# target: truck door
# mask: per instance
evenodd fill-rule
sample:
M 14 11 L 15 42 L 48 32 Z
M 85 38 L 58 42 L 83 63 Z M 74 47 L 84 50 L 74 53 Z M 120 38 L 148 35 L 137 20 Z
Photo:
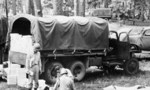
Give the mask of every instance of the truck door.
M 146 50 L 150 50 L 150 29 L 149 29 L 144 32 L 142 38 L 141 36 L 142 49 Z
M 114 49 L 115 53 L 114 53 L 118 59 L 129 59 L 130 57 L 130 48 L 129 37 L 127 33 L 125 32 L 123 32 L 118 35 L 119 34 L 115 31 L 110 31 L 111 34 L 111 38 L 115 38 L 116 39 L 115 42 L 111 43 L 110 41 L 110 44 L 113 44 L 109 46 L 114 46 Z M 128 39 L 123 41 L 119 40 L 122 38 L 119 38 L 123 36 L 124 36 L 128 37 L 125 39 Z
M 129 37 L 127 33 L 125 32 L 123 32 L 119 34 L 119 39 L 120 39 L 121 36 L 124 35 L 122 36 L 126 35 L 127 36 L 127 40 L 123 41 L 121 41 L 119 40 L 118 43 L 118 53 L 117 54 L 119 55 L 117 55 L 119 59 L 126 59 L 124 60 L 130 59 L 130 48 Z

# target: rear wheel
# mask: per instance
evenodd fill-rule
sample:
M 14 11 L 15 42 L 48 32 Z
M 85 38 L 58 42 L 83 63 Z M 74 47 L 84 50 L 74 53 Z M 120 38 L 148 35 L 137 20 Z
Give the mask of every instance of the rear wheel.
M 63 65 L 59 62 L 51 62 L 47 64 L 45 68 L 45 80 L 49 83 L 55 83 L 56 81 L 57 75 L 57 71 L 56 73 L 55 67 L 58 66 L 63 67 Z
M 124 70 L 126 74 L 131 75 L 136 74 L 138 72 L 139 68 L 139 63 L 137 59 L 132 58 L 131 60 L 127 60 L 124 65 Z
M 79 61 L 75 61 L 71 64 L 70 69 L 75 78 L 75 80 L 80 81 L 84 78 L 86 71 L 85 64 L 84 66 L 83 62 Z

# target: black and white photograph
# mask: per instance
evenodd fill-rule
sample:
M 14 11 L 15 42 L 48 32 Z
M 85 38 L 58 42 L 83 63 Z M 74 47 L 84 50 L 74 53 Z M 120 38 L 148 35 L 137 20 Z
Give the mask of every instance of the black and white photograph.
M 150 0 L 0 0 L 0 90 L 150 90 Z

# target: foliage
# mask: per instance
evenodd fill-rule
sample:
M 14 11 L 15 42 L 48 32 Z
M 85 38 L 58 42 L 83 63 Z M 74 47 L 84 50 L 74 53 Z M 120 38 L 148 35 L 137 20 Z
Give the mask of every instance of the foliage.
M 111 5 L 111 1 L 113 0 L 87 0 L 88 8 L 91 8 L 89 9 L 94 8 L 100 8 L 102 3 L 103 5 L 104 3 L 104 6 L 102 6 L 107 8 L 110 3 Z
M 43 5 L 42 6 L 44 7 L 53 9 L 53 1 L 51 0 L 44 0 L 42 1 Z
M 147 16 L 146 17 L 147 11 L 147 10 L 149 7 L 148 6 L 150 3 L 150 2 L 147 2 L 150 0 L 134 0 L 135 6 L 135 10 L 139 10 L 139 13 L 138 18 L 139 18 L 144 21 Z
M 22 0 L 16 0 L 16 12 L 20 12 L 21 11 L 22 13 Z M 8 4 L 8 9 L 9 11 L 12 10 L 13 0 L 7 0 Z
M 119 10 L 119 14 L 121 12 L 125 13 L 123 12 L 128 12 L 129 10 L 129 14 L 132 14 L 128 16 L 133 17 L 136 15 L 137 15 L 136 18 L 144 20 L 144 18 L 148 18 L 149 17 L 150 19 L 150 0 L 118 0 L 117 1 L 117 2 L 121 2 L 122 3 L 117 3 L 114 4 L 115 1 L 116 3 L 116 1 L 116 0 L 89 0 L 85 0 L 86 6 L 85 4 L 85 8 L 86 10 L 84 11 L 88 11 L 90 9 L 100 8 L 107 7 L 105 8 L 110 7 L 111 7 L 114 13 L 115 12 L 117 15 Z M 61 10 L 68 15 L 72 14 L 70 15 L 72 15 L 75 6 L 74 5 L 74 0 L 61 0 L 62 4 L 61 8 L 63 9 Z M 46 8 L 47 11 L 54 9 L 54 1 L 56 0 L 42 0 L 42 4 L 43 12 Z M 22 2 L 26 1 L 24 0 L 16 0 L 16 10 L 17 14 L 19 12 L 23 12 L 23 7 L 21 6 L 23 6 Z M 9 12 L 11 11 L 12 7 L 12 1 L 14 0 L 8 0 L 8 8 Z M 123 2 L 124 3 L 126 2 L 128 2 L 132 5 L 125 6 L 124 4 L 122 5 Z M 3 7 L 5 7 L 5 3 L 4 2 Z M 78 0 L 81 1 L 83 0 Z M 7 0 L 3 0 L 5 1 Z M 80 4 L 79 2 L 78 4 Z M 68 14 L 66 13 L 69 13 L 69 14 Z
M 63 15 L 63 1 L 61 0 L 54 0 L 53 2 L 54 14 L 55 15 Z

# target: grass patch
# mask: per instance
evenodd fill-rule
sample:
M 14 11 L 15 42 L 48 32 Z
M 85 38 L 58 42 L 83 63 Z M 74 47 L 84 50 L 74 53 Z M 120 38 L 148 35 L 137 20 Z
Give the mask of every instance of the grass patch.
M 123 86 L 128 87 L 136 85 L 141 85 L 150 86 L 150 77 L 149 79 L 150 75 L 149 77 L 150 73 L 150 70 L 147 69 L 150 69 L 150 62 L 148 61 L 141 61 L 140 64 L 140 68 L 139 72 L 135 75 L 131 75 L 133 76 L 123 74 L 123 72 L 118 72 L 114 74 L 105 75 L 104 76 L 102 72 L 90 73 L 86 75 L 85 79 L 81 82 L 76 83 L 77 90 L 103 90 L 101 89 L 110 85 L 112 85 Z M 147 68 L 146 70 L 144 69 Z
M 131 75 L 133 76 L 123 74 L 122 70 L 115 73 L 109 74 L 103 74 L 105 73 L 98 71 L 100 72 L 88 73 L 87 73 L 84 79 L 80 82 L 75 82 L 76 89 L 79 90 L 103 90 L 101 89 L 110 85 L 112 85 L 123 86 L 128 87 L 136 85 L 143 85 L 150 86 L 150 61 L 140 61 L 140 68 L 139 72 L 135 75 Z M 0 90 L 23 90 L 22 88 L 15 86 L 8 86 L 6 82 L 7 81 L 0 81 Z

